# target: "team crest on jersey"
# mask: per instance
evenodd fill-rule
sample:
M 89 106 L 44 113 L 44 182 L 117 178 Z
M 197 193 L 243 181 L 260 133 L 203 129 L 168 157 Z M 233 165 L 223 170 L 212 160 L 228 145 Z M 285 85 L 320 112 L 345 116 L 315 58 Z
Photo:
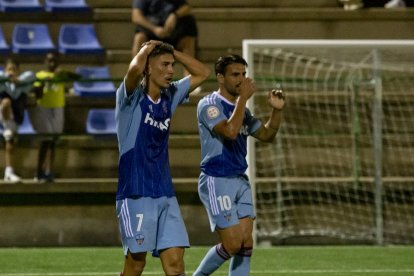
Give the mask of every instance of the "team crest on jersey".
M 218 108 L 214 106 L 210 106 L 207 110 L 207 115 L 209 119 L 213 119 L 218 117 L 220 113 L 220 112 Z
M 136 241 L 138 245 L 142 245 L 143 244 L 145 239 L 144 235 L 140 234 L 139 233 L 136 237 Z
M 224 212 L 224 217 L 227 222 L 229 222 L 231 219 L 231 213 L 230 212 L 226 212 L 225 214 Z

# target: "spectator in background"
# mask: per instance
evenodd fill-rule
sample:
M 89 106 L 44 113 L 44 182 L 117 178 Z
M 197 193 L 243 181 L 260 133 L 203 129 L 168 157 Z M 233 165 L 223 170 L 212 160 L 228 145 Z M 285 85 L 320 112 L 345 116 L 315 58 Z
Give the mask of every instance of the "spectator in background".
M 195 19 L 191 12 L 191 8 L 186 0 L 133 0 L 132 9 L 132 22 L 137 25 L 132 48 L 132 57 L 135 57 L 142 44 L 149 40 L 160 40 L 173 45 L 176 49 L 189 55 L 195 58 L 196 52 L 196 44 L 198 32 Z M 188 71 L 184 70 L 184 75 L 188 75 Z
M 0 120 L 3 127 L 3 135 L 5 142 L 5 165 L 4 182 L 17 183 L 21 181 L 21 178 L 15 174 L 13 167 L 13 159 L 14 139 L 17 133 L 18 125 L 20 125 L 23 121 L 27 98 L 27 93 L 31 92 L 35 78 L 34 72 L 27 71 L 19 75 L 19 65 L 14 59 L 7 59 L 5 63 L 5 68 L 3 72 L 0 72 Z
M 55 153 L 55 143 L 57 136 L 63 132 L 64 122 L 65 90 L 65 82 L 55 82 L 59 77 L 58 58 L 56 53 L 50 52 L 45 56 L 45 69 L 36 73 L 36 77 L 38 81 L 34 83 L 34 89 L 37 99 L 37 106 L 31 110 L 30 115 L 33 126 L 37 133 L 46 136 L 41 136 L 42 138 L 38 155 L 37 173 L 36 178 L 39 182 L 53 182 L 54 178 L 53 170 L 53 165 Z

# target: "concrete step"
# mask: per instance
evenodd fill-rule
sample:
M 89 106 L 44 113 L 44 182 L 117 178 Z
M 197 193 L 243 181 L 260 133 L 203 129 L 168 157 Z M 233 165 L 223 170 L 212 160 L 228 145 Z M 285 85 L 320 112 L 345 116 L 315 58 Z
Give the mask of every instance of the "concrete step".
M 62 135 L 56 145 L 56 153 L 54 165 L 54 170 L 57 178 L 116 178 L 118 175 L 118 166 L 119 154 L 117 141 L 115 135 L 102 137 L 86 135 Z M 197 135 L 171 135 L 169 142 L 170 147 L 169 152 L 172 176 L 177 178 L 188 177 L 196 178 L 199 174 L 200 150 L 199 143 L 199 139 Z M 41 138 L 34 135 L 20 135 L 14 151 L 15 165 L 15 172 L 28 181 L 34 178 L 36 171 L 38 150 Z M 0 158 L 0 168 L 4 168 L 4 158 Z M 4 147 L 1 147 L 0 154 L 4 157 Z

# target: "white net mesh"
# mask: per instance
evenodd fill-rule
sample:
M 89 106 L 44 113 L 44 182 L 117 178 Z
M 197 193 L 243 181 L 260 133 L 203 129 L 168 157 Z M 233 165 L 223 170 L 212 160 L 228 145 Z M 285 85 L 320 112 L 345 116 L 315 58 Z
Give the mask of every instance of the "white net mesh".
M 283 124 L 273 144 L 255 143 L 255 171 L 257 219 L 257 239 L 271 239 L 274 243 L 329 242 L 344 241 L 370 243 L 405 244 L 414 243 L 414 107 L 414 51 L 411 44 L 406 47 L 387 45 L 382 47 L 370 45 L 326 47 L 322 44 L 318 47 L 272 45 L 258 43 L 245 49 L 252 58 L 248 64 L 259 91 L 254 98 L 254 115 L 267 119 L 269 115 L 269 108 L 266 102 L 267 91 L 278 85 L 282 85 L 287 97 Z

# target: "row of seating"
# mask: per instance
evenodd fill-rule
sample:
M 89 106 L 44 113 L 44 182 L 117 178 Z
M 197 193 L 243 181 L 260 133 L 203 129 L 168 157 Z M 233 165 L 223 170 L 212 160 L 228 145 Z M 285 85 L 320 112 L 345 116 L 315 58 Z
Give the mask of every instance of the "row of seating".
M 0 54 L 9 54 L 11 50 L 14 54 L 44 54 L 48 52 L 56 50 L 56 46 L 51 37 L 47 24 L 16 24 L 13 29 L 11 49 L 5 38 L 0 26 Z M 93 24 L 62 24 L 60 28 L 58 39 L 58 51 L 63 54 L 90 54 L 99 55 L 104 54 L 105 50 L 99 41 Z
M 87 119 L 85 128 L 86 134 L 95 135 L 112 135 L 116 134 L 115 111 L 114 109 L 106 108 L 93 108 L 88 111 Z M 22 123 L 18 129 L 18 134 L 23 135 L 31 135 L 36 134 L 31 122 L 27 109 L 24 113 L 24 118 Z M 0 133 L 4 132 L 3 131 L 3 127 L 0 123 Z
M 83 0 L 44 0 L 44 6 L 37 0 L 0 0 L 0 10 L 3 12 L 38 12 L 44 10 L 48 12 L 90 12 L 91 10 L 90 6 Z

